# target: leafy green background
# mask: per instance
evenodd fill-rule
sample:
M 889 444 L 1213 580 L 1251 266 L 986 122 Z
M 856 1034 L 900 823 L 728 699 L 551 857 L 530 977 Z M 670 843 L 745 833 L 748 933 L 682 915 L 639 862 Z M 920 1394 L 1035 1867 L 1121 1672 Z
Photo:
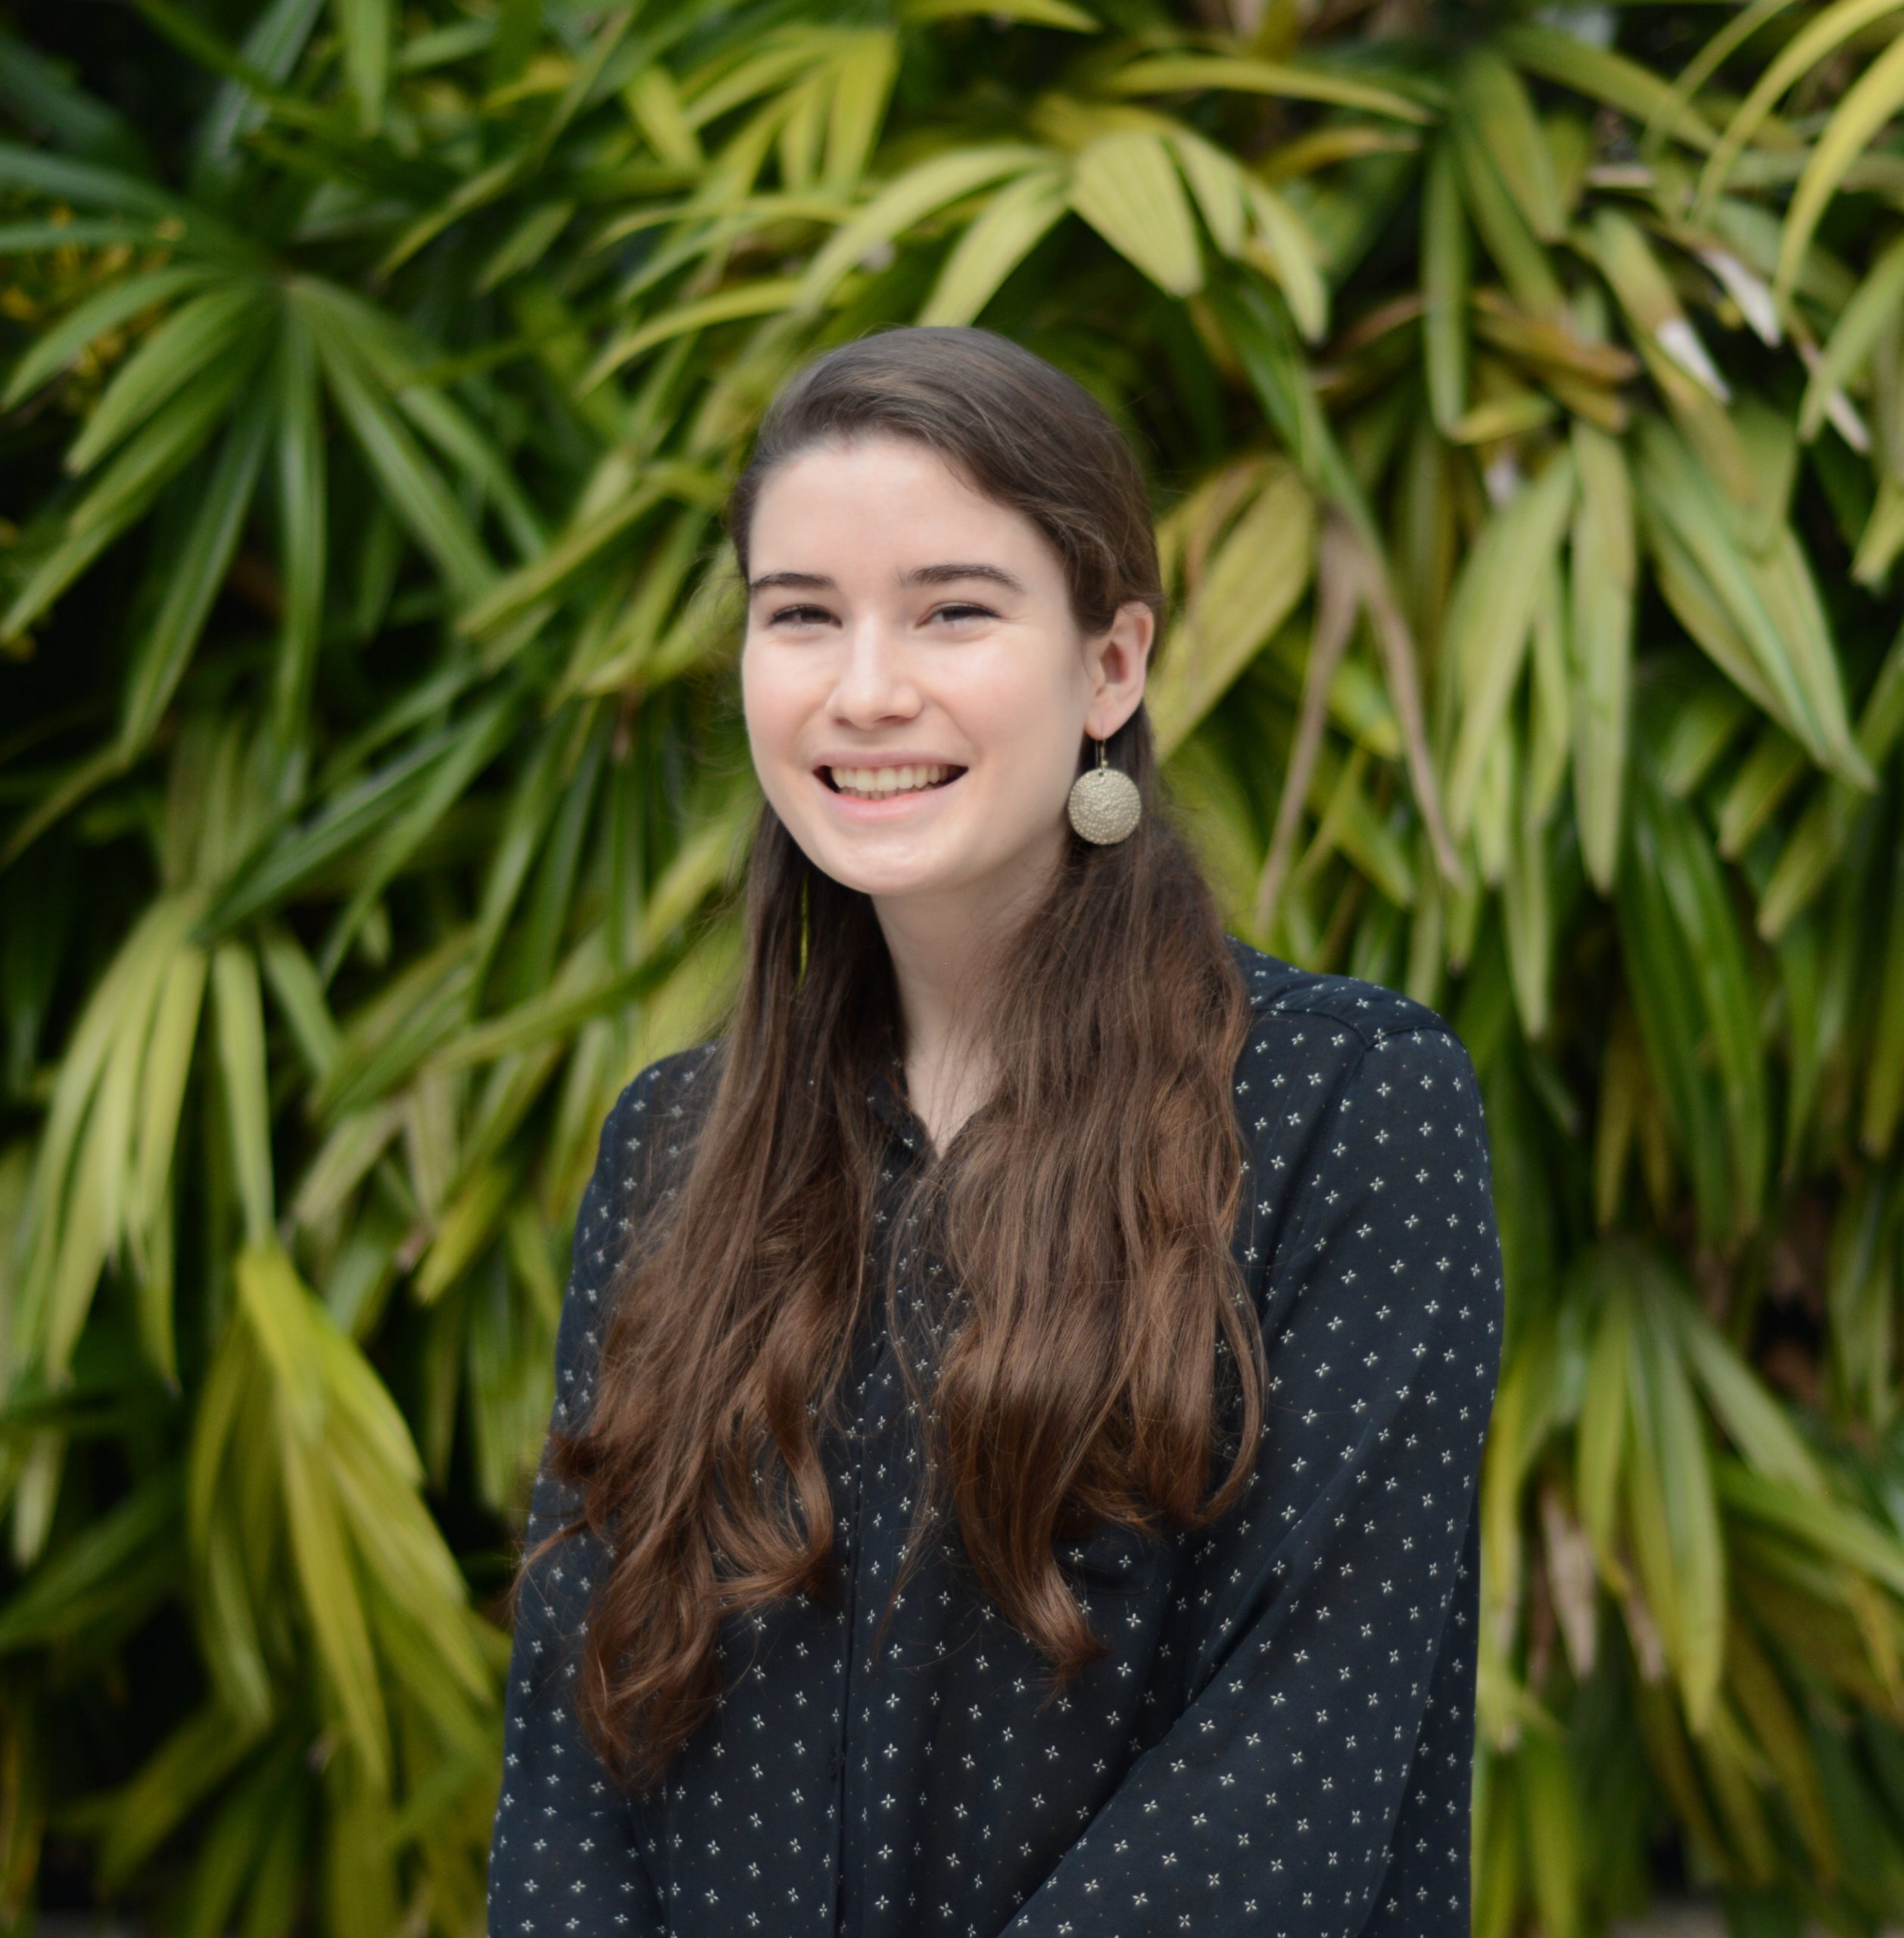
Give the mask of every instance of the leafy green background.
M 104 1894 L 167 1933 L 474 1933 L 497 1769 L 509 1547 L 544 1419 L 569 1223 L 608 1103 L 636 1068 L 703 1027 L 735 958 L 732 882 L 755 799 L 731 690 L 735 612 L 715 514 L 765 399 L 815 348 L 894 320 L 984 321 L 1075 372 L 1125 422 L 1151 463 L 1175 618 L 1152 699 L 1176 799 L 1240 933 L 1301 962 L 1400 986 L 1452 1016 L 1485 1080 L 1509 1275 L 1510 1335 L 1487 1469 L 1476 1832 L 1479 1930 L 1575 1938 L 1672 1889 L 1719 1892 L 1739 1933 L 1868 1933 L 1904 1914 L 1904 1463 L 1897 1323 L 1904 1251 L 1904 657 L 1893 565 L 1904 541 L 1904 10 L 1896 0 L 1530 8 L 1414 1 L 899 0 L 138 0 L 132 7 L 15 6 L 0 42 L 0 1924 Z

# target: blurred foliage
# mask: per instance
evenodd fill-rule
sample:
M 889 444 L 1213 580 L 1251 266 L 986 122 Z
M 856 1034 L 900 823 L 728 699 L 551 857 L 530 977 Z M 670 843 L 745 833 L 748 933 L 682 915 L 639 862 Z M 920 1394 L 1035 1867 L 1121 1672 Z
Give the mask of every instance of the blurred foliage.
M 1152 693 L 1175 793 L 1240 933 L 1298 961 L 1401 986 L 1453 1017 L 1485 1080 L 1510 1278 L 1510 1338 L 1486 1471 L 1476 1918 L 1485 1937 L 1575 1938 L 1686 1882 L 1724 1892 L 1739 1933 L 1868 1932 L 1904 1915 L 1904 663 L 1894 573 L 1904 534 L 1904 16 L 1893 0 L 1532 8 L 1405 0 L 138 0 L 135 8 L 17 10 L 0 48 L 0 1926 L 30 1929 L 37 1896 L 97 1891 L 182 1935 L 475 1932 L 497 1768 L 507 1545 L 544 1423 L 569 1222 L 609 1102 L 637 1067 L 703 1027 L 735 957 L 731 884 L 755 799 L 731 687 L 736 614 L 715 513 L 764 400 L 813 349 L 892 321 L 985 321 L 1076 372 L 1152 460 L 1176 619 Z

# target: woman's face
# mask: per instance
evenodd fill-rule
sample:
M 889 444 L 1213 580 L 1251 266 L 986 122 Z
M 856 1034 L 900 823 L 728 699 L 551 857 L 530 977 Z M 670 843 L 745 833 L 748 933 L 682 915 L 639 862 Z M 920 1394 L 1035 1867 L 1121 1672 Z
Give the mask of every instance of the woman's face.
M 1064 809 L 1083 734 L 1108 737 L 1140 702 L 1153 618 L 1142 605 L 1127 606 L 1102 638 L 1080 636 L 1058 554 L 1030 519 L 978 494 L 936 453 L 908 440 L 880 437 L 809 450 L 771 474 L 757 500 L 749 539 L 749 609 L 742 665 L 745 710 L 753 759 L 767 798 L 808 858 L 837 882 L 881 899 L 994 888 L 1006 894 L 1045 879 L 1063 851 Z

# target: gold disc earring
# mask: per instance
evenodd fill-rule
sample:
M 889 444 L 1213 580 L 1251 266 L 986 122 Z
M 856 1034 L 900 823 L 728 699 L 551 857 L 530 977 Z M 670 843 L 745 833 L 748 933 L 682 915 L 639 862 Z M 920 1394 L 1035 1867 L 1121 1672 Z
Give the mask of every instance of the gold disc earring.
M 1129 775 L 1108 765 L 1105 741 L 1096 742 L 1096 764 L 1078 775 L 1068 796 L 1067 815 L 1072 827 L 1082 839 L 1096 845 L 1113 845 L 1127 838 L 1138 825 L 1142 813 L 1142 797 L 1138 785 Z

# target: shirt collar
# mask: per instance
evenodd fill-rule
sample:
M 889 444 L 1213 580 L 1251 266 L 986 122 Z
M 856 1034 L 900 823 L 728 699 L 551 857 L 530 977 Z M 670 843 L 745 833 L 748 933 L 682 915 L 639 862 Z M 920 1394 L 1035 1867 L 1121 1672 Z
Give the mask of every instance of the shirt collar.
M 894 1134 L 907 1151 L 917 1157 L 927 1148 L 928 1142 L 922 1126 L 905 1101 L 902 1067 L 896 1058 L 890 1066 L 875 1072 L 868 1086 L 868 1101 L 876 1116 Z

